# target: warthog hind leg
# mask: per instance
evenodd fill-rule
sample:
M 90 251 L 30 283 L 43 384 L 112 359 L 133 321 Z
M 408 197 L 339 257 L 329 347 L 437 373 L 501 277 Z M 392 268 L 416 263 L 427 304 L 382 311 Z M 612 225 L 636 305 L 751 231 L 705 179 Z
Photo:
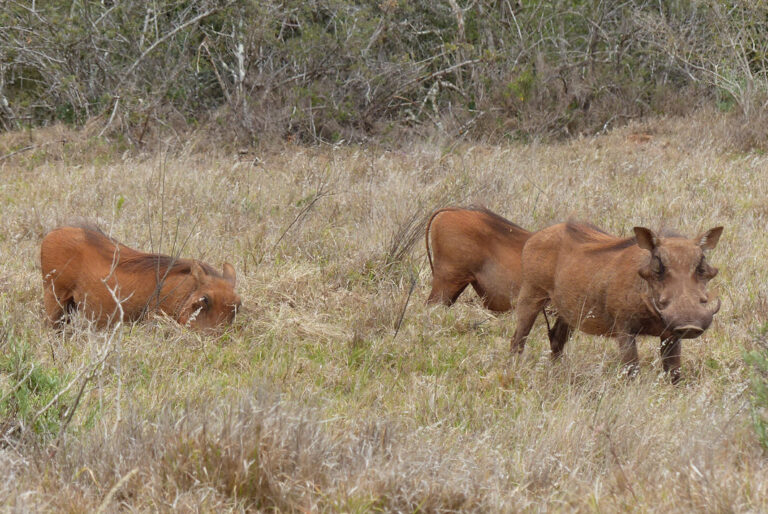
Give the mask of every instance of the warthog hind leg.
M 540 313 L 548 300 L 547 296 L 540 291 L 534 289 L 526 285 L 522 289 L 519 296 L 516 308 L 517 318 L 517 326 L 511 342 L 511 352 L 522 353 L 527 338 L 539 313 Z
M 435 276 L 433 279 L 432 289 L 426 303 L 430 304 L 441 303 L 448 306 L 452 305 L 467 286 L 469 282 L 458 283 Z
M 55 283 L 52 281 L 44 285 L 44 305 L 48 322 L 54 327 L 59 327 L 65 323 L 69 315 L 76 310 L 76 306 L 70 293 L 65 291 L 59 292 L 55 291 Z

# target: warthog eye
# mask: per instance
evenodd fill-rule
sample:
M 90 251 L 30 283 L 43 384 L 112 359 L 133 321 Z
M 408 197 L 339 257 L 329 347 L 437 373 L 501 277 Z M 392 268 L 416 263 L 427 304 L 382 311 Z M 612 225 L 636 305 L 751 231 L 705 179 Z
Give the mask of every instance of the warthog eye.
M 659 256 L 654 256 L 651 262 L 651 268 L 654 273 L 660 278 L 664 275 L 665 268 Z
M 706 280 L 713 278 L 717 273 L 717 269 L 712 267 L 702 258 L 702 259 L 696 269 L 697 275 Z

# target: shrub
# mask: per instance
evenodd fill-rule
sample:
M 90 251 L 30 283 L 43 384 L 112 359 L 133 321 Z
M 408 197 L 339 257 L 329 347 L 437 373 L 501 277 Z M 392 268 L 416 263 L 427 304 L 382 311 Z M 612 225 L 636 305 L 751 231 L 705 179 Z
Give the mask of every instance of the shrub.
M 0 126 L 5 130 L 60 121 L 77 125 L 97 116 L 102 118 L 103 132 L 119 131 L 140 145 L 147 133 L 159 128 L 182 128 L 212 119 L 246 143 L 272 135 L 312 141 L 360 140 L 386 132 L 393 123 L 402 126 L 436 126 L 452 134 L 499 138 L 538 134 L 557 136 L 599 131 L 641 116 L 702 101 L 737 107 L 738 115 L 749 119 L 759 114 L 767 93 L 765 35 L 768 31 L 768 6 L 737 0 L 726 10 L 721 2 L 584 2 L 575 0 L 499 2 L 488 0 L 464 2 L 320 0 L 244 2 L 209 0 L 175 0 L 107 2 L 54 0 L 31 8 L 13 1 L 0 12 L 0 40 L 5 63 L 0 68 Z

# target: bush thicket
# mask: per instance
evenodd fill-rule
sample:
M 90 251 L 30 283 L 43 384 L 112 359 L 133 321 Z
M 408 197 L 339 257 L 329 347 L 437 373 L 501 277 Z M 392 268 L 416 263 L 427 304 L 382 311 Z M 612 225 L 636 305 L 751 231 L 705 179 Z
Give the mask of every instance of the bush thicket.
M 532 134 L 561 135 L 598 131 L 633 118 L 655 113 L 681 113 L 702 103 L 712 103 L 750 118 L 761 115 L 766 89 L 768 5 L 741 0 L 596 1 L 448 0 L 439 3 L 423 0 L 289 0 L 237 1 L 195 0 L 53 1 L 43 3 L 7 1 L 0 17 L 0 127 L 6 130 L 61 121 L 78 125 L 95 116 L 103 117 L 105 127 L 141 142 L 148 130 L 216 121 L 248 142 L 269 134 L 313 141 L 359 140 L 403 126 L 436 126 L 452 135 L 523 137 Z

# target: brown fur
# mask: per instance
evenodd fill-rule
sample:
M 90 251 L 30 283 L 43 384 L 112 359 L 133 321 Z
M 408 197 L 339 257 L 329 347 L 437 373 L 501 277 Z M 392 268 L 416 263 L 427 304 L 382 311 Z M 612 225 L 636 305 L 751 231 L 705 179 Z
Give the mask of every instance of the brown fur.
M 154 310 L 160 311 L 180 322 L 200 330 L 231 322 L 241 305 L 241 300 L 234 290 L 236 280 L 234 268 L 228 262 L 220 274 L 212 267 L 198 261 L 136 251 L 108 237 L 97 229 L 81 227 L 63 227 L 51 231 L 43 240 L 41 247 L 41 263 L 46 313 L 49 321 L 56 326 L 65 321 L 68 313 L 74 310 L 83 310 L 87 317 L 104 327 L 117 318 L 120 313 L 110 288 L 121 302 L 124 320 L 133 321 Z
M 519 290 L 522 248 L 532 233 L 486 209 L 478 207 L 464 208 L 448 207 L 436 211 L 429 220 L 426 230 L 426 248 L 433 275 L 432 289 L 427 302 L 451 305 L 470 283 L 489 310 L 500 312 L 509 311 L 512 307 L 510 299 L 516 297 Z M 433 252 L 429 251 L 431 238 Z
M 512 342 L 512 351 L 521 352 L 538 313 L 549 303 L 569 327 L 575 327 L 589 334 L 610 336 L 618 339 L 623 363 L 635 368 L 637 361 L 635 337 L 639 335 L 659 336 L 662 341 L 662 360 L 665 371 L 671 373 L 673 381 L 679 380 L 681 339 L 699 336 L 707 329 L 719 307 L 706 292 L 706 283 L 717 274 L 717 270 L 704 261 L 704 251 L 715 247 L 723 227 L 712 229 L 693 240 L 677 236 L 661 237 L 642 227 L 635 227 L 635 237 L 622 239 L 611 236 L 589 225 L 566 223 L 547 228 L 530 237 L 522 253 L 522 282 L 517 304 L 517 326 Z M 550 337 L 553 354 L 559 355 L 568 337 L 568 331 L 563 329 Z

